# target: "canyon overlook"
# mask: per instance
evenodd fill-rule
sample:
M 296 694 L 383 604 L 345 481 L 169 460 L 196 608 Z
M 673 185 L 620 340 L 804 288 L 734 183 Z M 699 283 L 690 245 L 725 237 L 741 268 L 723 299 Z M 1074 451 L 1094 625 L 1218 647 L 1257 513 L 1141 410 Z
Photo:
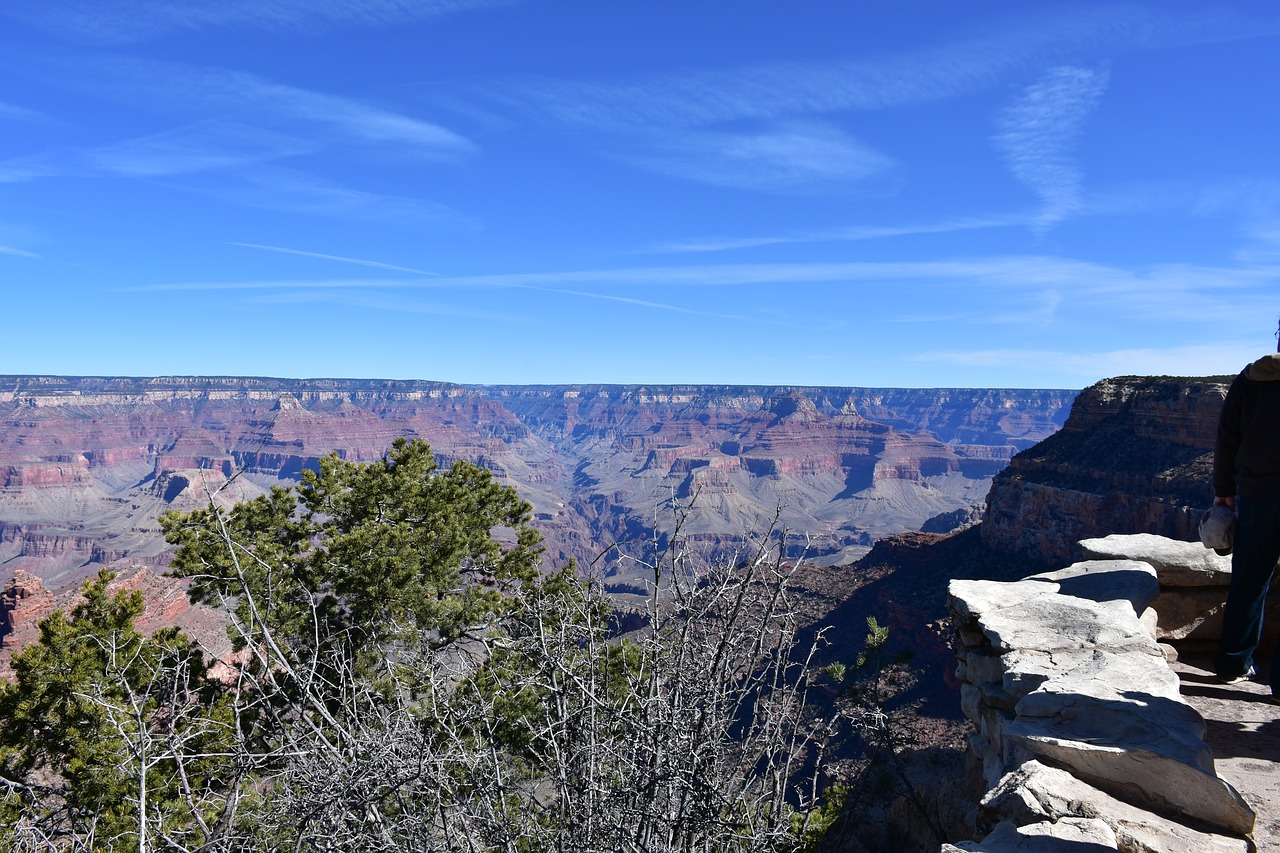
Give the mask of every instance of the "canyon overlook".
M 330 449 L 354 459 L 376 459 L 396 435 L 424 436 L 442 459 L 476 459 L 531 500 L 554 559 L 592 560 L 603 542 L 644 540 L 650 523 L 669 533 L 670 520 L 653 511 L 664 497 L 700 498 L 685 530 L 708 549 L 735 545 L 735 531 L 757 529 L 784 502 L 783 522 L 807 534 L 832 611 L 820 619 L 833 627 L 833 642 L 874 613 L 917 650 L 924 683 L 950 695 L 978 727 L 965 780 L 933 780 L 916 788 L 957 850 L 1020 850 L 1031 836 L 1094 844 L 1120 850 L 1276 849 L 1274 814 L 1253 778 L 1258 760 L 1226 764 L 1245 799 L 1215 775 L 1199 713 L 1177 701 L 1169 644 L 1215 639 L 1227 562 L 1188 542 L 1207 498 L 1214 429 L 1227 378 L 1125 377 L 1104 380 L 1081 392 L 584 386 L 479 388 L 430 383 L 213 379 L 116 380 L 8 377 L 12 391 L 0 395 L 0 565 L 11 577 L 0 605 L 5 652 L 24 643 L 39 616 L 74 599 L 74 581 L 105 562 L 125 571 L 115 583 L 144 590 L 147 624 L 178 624 L 214 648 L 217 615 L 187 606 L 175 581 L 159 577 L 167 557 L 154 518 L 165 509 L 200 506 L 216 488 L 230 501 L 294 479 Z M 1061 726 L 1096 683 L 1108 713 L 1131 710 L 1111 693 L 1149 687 L 1156 699 L 1136 703 L 1138 718 L 1164 707 L 1187 730 L 1137 725 L 1149 740 L 1098 748 L 1098 734 Z M 941 839 L 923 831 L 915 810 L 895 807 L 892 832 L 906 850 L 936 850 Z M 1049 617 L 1013 621 L 1032 641 L 996 624 L 1006 609 L 1023 606 L 1026 589 L 1050 602 Z M 1059 618 L 1063 607 L 1099 614 L 1093 621 L 1121 632 L 1116 650 Z M 943 683 L 951 673 L 947 625 L 958 631 L 960 699 Z M 605 559 L 596 564 L 616 591 L 627 592 L 629 566 Z M 1018 667 L 1043 650 L 1059 668 L 1027 679 Z M 985 497 L 989 509 L 981 526 L 948 536 Z M 1152 755 L 1174 762 L 1156 775 L 1141 771 Z M 1165 790 L 1137 784 L 1171 775 L 1182 782 Z M 1075 663 L 1109 661 L 1118 648 L 1129 656 L 1112 668 Z M 873 542 L 877 549 L 852 570 L 847 565 Z M 1108 578 L 1138 585 L 1114 594 Z
M 425 437 L 443 465 L 459 457 L 477 461 L 531 502 L 553 564 L 572 558 L 591 564 L 611 545 L 669 533 L 673 520 L 657 507 L 670 498 L 696 499 L 683 531 L 708 551 L 733 547 L 743 535 L 766 527 L 780 505 L 782 521 L 820 562 L 849 562 L 882 537 L 919 527 L 931 517 L 981 504 L 992 477 L 1017 453 L 1056 431 L 1076 392 L 968 389 L 882 389 L 700 386 L 467 386 L 421 381 L 188 377 L 128 378 L 0 376 L 0 581 L 22 570 L 55 591 L 77 583 L 101 566 L 164 568 L 169 557 L 155 518 L 165 511 L 203 506 L 218 489 L 218 500 L 240 500 L 296 478 L 330 451 L 359 462 L 379 457 L 397 436 Z M 624 584 L 628 568 L 611 551 L 599 566 Z

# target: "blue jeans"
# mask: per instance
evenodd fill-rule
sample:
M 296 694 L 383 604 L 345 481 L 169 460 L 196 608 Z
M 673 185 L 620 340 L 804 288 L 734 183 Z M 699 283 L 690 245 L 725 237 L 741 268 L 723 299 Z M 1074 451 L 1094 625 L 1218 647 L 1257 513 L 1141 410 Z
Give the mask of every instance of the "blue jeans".
M 1218 675 L 1229 678 L 1245 673 L 1253 664 L 1253 654 L 1260 641 L 1265 601 L 1272 575 L 1280 558 L 1280 500 L 1236 497 L 1237 520 L 1232 559 L 1232 576 L 1226 603 L 1217 669 Z M 1280 693 L 1280 660 L 1273 660 L 1270 678 L 1273 693 Z

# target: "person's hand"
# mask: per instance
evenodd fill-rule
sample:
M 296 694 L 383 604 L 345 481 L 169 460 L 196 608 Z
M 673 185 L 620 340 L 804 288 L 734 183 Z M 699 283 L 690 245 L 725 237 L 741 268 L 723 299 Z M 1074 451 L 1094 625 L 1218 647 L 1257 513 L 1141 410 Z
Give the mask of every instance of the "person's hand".
M 1223 505 L 1234 511 L 1235 507 L 1235 500 L 1234 496 L 1218 496 L 1214 498 L 1213 505 Z

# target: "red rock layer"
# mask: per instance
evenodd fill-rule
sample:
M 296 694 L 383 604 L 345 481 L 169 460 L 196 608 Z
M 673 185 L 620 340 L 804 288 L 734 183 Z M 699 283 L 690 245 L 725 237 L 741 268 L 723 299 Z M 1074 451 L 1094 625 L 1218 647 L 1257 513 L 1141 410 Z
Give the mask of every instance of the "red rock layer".
M 143 566 L 126 571 L 110 583 L 107 589 L 113 594 L 122 589 L 136 589 L 143 594 L 144 610 L 136 622 L 140 631 L 149 634 L 162 627 L 177 626 L 203 647 L 212 659 L 226 659 L 231 653 L 224 614 L 204 606 L 194 606 L 188 601 L 185 582 L 159 574 Z M 18 569 L 0 592 L 0 679 L 12 678 L 11 662 L 13 655 L 40 638 L 39 623 L 58 609 L 68 613 L 81 601 L 80 588 L 72 587 L 55 596 L 37 576 Z

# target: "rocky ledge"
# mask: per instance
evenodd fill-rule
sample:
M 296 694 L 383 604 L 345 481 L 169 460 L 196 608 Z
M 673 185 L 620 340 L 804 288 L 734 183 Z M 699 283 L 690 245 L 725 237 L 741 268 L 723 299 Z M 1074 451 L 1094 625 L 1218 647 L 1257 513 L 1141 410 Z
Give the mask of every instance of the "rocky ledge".
M 1157 615 L 1159 641 L 1177 643 L 1195 642 L 1216 643 L 1221 637 L 1222 613 L 1231 576 L 1231 557 L 1219 555 L 1195 542 L 1176 541 L 1150 534 L 1112 535 L 1083 540 L 1078 544 L 1085 559 L 1138 559 L 1150 564 L 1158 573 L 1161 593 L 1152 605 Z M 1280 639 L 1280 600 L 1271 597 L 1267 605 L 1263 640 L 1266 647 Z
M 1169 542 L 1156 537 L 1109 536 L 1099 542 L 1082 543 L 1088 553 L 1108 555 L 1013 582 L 953 580 L 949 589 L 964 713 L 979 729 L 970 739 L 974 774 L 980 774 L 988 792 L 966 820 L 972 841 L 943 846 L 943 851 L 1117 850 L 1130 851 L 1248 851 L 1256 814 L 1235 789 L 1216 775 L 1202 717 L 1180 697 L 1178 678 L 1167 665 L 1167 649 L 1157 642 L 1159 610 L 1150 608 L 1162 588 L 1220 573 L 1220 566 L 1198 544 Z

